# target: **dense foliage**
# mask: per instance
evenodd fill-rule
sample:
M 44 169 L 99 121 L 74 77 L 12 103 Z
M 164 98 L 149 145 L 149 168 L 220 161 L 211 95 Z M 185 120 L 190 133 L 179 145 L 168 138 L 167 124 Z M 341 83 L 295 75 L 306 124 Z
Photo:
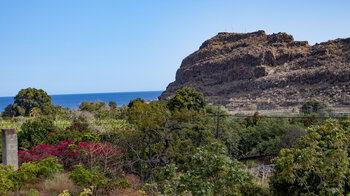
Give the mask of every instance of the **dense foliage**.
M 3 114 L 1 115 L 6 116 L 36 116 L 40 114 L 49 115 L 47 114 L 51 113 L 53 107 L 51 103 L 51 97 L 47 95 L 47 93 L 41 89 L 29 88 L 25 89 L 23 89 L 15 96 L 14 100 L 14 104 L 12 105 L 7 106 Z
M 0 120 L 0 128 L 16 128 L 20 146 L 19 156 L 22 167 L 31 164 L 41 164 L 48 160 L 54 160 L 61 165 L 66 175 L 78 186 L 90 191 L 95 195 L 107 195 L 119 188 L 131 187 L 135 189 L 143 188 L 139 194 L 190 195 L 270 195 L 267 182 L 262 185 L 256 182 L 257 176 L 252 176 L 246 167 L 258 167 L 262 163 L 247 162 L 245 166 L 240 160 L 254 156 L 277 156 L 275 170 L 270 184 L 272 192 L 277 195 L 320 194 L 342 194 L 349 191 L 349 169 L 348 165 L 349 121 L 345 121 L 340 124 L 335 121 L 324 121 L 325 125 L 319 126 L 324 120 L 316 114 L 301 114 L 287 118 L 276 116 L 262 116 L 257 112 L 250 116 L 239 117 L 230 115 L 224 107 L 207 106 L 202 95 L 191 88 L 182 88 L 170 101 L 156 101 L 149 103 L 139 98 L 131 101 L 128 105 L 119 107 L 112 100 L 108 105 L 103 102 L 82 102 L 77 110 L 69 110 L 54 106 L 48 115 L 40 112 L 38 117 L 23 117 L 7 118 L 12 115 Z M 2 183 L 9 185 L 0 187 L 0 191 L 17 191 L 8 173 L 13 172 L 8 168 L 3 168 L 0 172 Z M 307 108 L 323 108 L 307 103 Z M 25 183 L 35 182 L 28 178 Z M 84 192 L 81 188 L 78 192 Z M 67 194 L 68 190 L 61 194 Z
M 350 150 L 349 146 L 350 142 L 350 122 L 349 120 L 340 124 L 334 121 L 325 121 L 323 125 L 313 127 L 308 129 L 306 135 L 302 137 L 294 147 L 287 149 L 283 149 L 275 160 L 274 176 L 271 179 L 271 185 L 274 192 L 278 195 L 343 195 L 350 192 L 350 171 L 349 167 L 350 161 Z
M 47 137 L 49 132 L 50 132 L 56 129 L 56 128 L 52 119 L 44 118 L 38 118 L 34 119 L 31 119 L 22 124 L 21 128 L 21 132 L 18 133 L 19 147 L 21 149 L 29 149 L 35 146 L 40 144 L 44 144 L 45 140 Z
M 41 162 L 29 162 L 23 163 L 19 169 L 15 171 L 10 167 L 5 167 L 0 163 L 0 195 L 6 195 L 10 191 L 19 192 L 24 187 L 31 183 L 37 182 L 37 181 L 50 176 L 59 171 L 60 171 L 62 166 L 58 164 L 57 159 L 53 158 L 43 159 Z
M 198 92 L 194 89 L 186 87 L 185 87 L 180 90 L 177 91 L 175 96 L 170 100 L 169 99 L 168 105 L 169 109 L 173 111 L 174 110 L 182 110 L 180 109 L 186 108 L 189 110 L 197 110 L 203 109 L 206 104 L 203 94 Z
M 77 164 L 82 163 L 91 165 L 101 161 L 103 165 L 108 168 L 115 168 L 119 166 L 115 164 L 118 163 L 118 159 L 122 153 L 120 150 L 116 149 L 111 146 L 107 144 L 97 144 L 89 143 L 85 142 L 73 143 L 73 140 L 64 140 L 54 146 L 48 145 L 39 145 L 34 147 L 30 150 L 19 151 L 19 157 L 21 163 L 27 162 L 40 161 L 46 158 L 51 157 L 56 157 L 59 161 L 59 163 L 63 165 L 65 169 L 70 170 Z M 93 160 L 93 163 L 90 162 Z
M 321 111 L 321 110 L 325 110 L 329 108 L 328 107 L 327 104 L 320 102 L 315 99 L 314 100 L 313 98 L 309 100 L 302 105 L 301 110 L 302 113 L 307 114 L 317 113 Z
M 171 193 L 190 193 L 194 195 L 241 195 L 247 186 L 252 186 L 252 175 L 245 169 L 243 164 L 235 160 L 230 159 L 226 154 L 225 147 L 218 143 L 212 143 L 212 144 L 198 148 L 191 159 L 191 163 L 194 167 L 183 174 L 178 174 L 174 173 L 176 168 L 174 165 L 169 165 L 163 169 L 166 171 L 160 174 L 160 185 L 165 185 L 164 193 L 168 194 Z M 259 194 L 259 192 L 255 192 L 255 194 Z M 246 196 L 247 192 L 245 192 Z

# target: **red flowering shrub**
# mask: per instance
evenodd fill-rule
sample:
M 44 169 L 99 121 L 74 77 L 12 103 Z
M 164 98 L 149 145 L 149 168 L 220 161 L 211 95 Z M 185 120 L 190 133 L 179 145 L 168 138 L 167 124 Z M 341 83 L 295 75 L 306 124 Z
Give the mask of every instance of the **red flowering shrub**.
M 58 157 L 59 163 L 63 165 L 65 169 L 70 170 L 76 165 L 80 163 L 92 165 L 96 166 L 100 165 L 104 168 L 115 169 L 118 163 L 118 159 L 122 153 L 120 150 L 116 149 L 112 146 L 105 143 L 101 144 L 97 144 L 82 142 L 75 144 L 73 140 L 64 140 L 54 146 L 48 145 L 39 145 L 32 148 L 32 150 L 19 150 L 19 154 L 20 162 L 22 163 L 31 161 L 32 162 L 39 162 L 44 159 L 50 157 Z
M 54 157 L 53 151 L 54 153 L 54 149 L 52 146 L 48 145 L 38 145 L 34 147 L 33 146 L 32 150 L 19 150 L 18 152 L 20 160 L 21 163 L 28 162 L 35 162 L 35 161 L 39 162 L 45 158 Z

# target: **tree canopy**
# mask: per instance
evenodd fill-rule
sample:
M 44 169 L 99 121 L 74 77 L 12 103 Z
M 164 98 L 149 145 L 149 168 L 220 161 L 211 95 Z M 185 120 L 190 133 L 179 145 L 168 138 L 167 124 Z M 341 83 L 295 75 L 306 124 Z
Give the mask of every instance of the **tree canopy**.
M 196 90 L 192 88 L 185 87 L 180 90 L 176 91 L 176 94 L 173 98 L 169 100 L 168 104 L 168 108 L 173 111 L 176 110 L 180 110 L 184 108 L 186 108 L 189 110 L 199 110 L 205 107 L 206 106 L 206 102 L 202 93 L 197 92 Z
M 23 89 L 15 96 L 13 105 L 9 105 L 2 114 L 4 116 L 35 116 L 39 114 L 42 114 L 47 115 L 52 111 L 53 107 L 51 103 L 51 98 L 45 91 L 41 89 L 31 88 L 26 88 L 28 89 Z
M 324 110 L 328 108 L 327 104 L 320 102 L 317 100 L 312 98 L 312 99 L 309 100 L 302 105 L 301 110 L 302 113 L 307 114 L 317 113 L 321 110 Z
M 275 160 L 274 176 L 270 180 L 271 185 L 273 192 L 277 195 L 344 195 L 344 193 L 349 193 L 350 189 L 349 149 L 350 139 L 350 121 L 348 120 L 340 124 L 334 120 L 327 120 L 323 125 L 311 127 L 307 131 L 306 135 L 302 137 L 294 147 L 283 149 Z

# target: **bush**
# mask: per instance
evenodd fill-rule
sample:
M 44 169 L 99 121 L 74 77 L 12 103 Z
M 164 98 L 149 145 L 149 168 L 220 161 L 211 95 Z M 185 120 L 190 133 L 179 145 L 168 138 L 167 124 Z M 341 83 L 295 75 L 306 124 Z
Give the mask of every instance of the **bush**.
M 36 146 L 31 150 L 19 150 L 19 158 L 21 163 L 29 162 L 34 161 L 40 161 L 49 157 L 57 157 L 59 161 L 63 165 L 65 169 L 70 170 L 76 165 L 80 163 L 101 166 L 101 167 L 115 169 L 119 162 L 118 160 L 121 154 L 121 151 L 107 144 L 90 144 L 86 142 L 82 142 L 75 144 L 73 140 L 69 140 L 65 141 L 62 141 L 54 146 L 48 145 L 40 145 Z
M 64 140 L 72 140 L 76 143 L 78 143 L 82 141 L 85 142 L 95 142 L 99 139 L 99 135 L 95 132 L 90 130 L 83 124 L 77 124 L 69 127 L 65 130 L 61 131 L 51 131 L 48 135 L 44 143 L 47 144 L 55 145 L 59 143 Z
M 0 195 L 7 195 L 8 193 L 12 188 L 14 186 L 14 182 L 10 179 L 8 177 L 11 172 L 14 172 L 8 167 L 3 166 L 5 165 L 0 164 Z
M 169 195 L 191 194 L 196 195 L 249 195 L 253 192 L 248 192 L 248 190 L 255 188 L 253 195 L 259 194 L 262 191 L 252 183 L 252 175 L 246 170 L 244 165 L 236 160 L 232 160 L 228 157 L 225 147 L 218 143 L 212 143 L 212 144 L 198 148 L 196 152 L 192 157 L 191 163 L 194 167 L 185 173 L 183 174 L 176 174 L 177 167 L 173 164 L 168 165 L 159 170 L 157 177 L 158 185 L 162 193 Z
M 45 159 L 38 163 L 34 162 L 29 162 L 22 164 L 20 168 L 15 171 L 10 167 L 5 167 L 0 164 L 0 194 L 6 194 L 10 191 L 14 191 L 19 193 L 21 189 L 31 183 L 37 182 L 37 181 L 51 176 L 55 173 L 61 171 L 61 165 L 59 165 L 56 158 L 49 158 Z
M 89 112 L 95 115 L 95 117 L 99 118 L 103 118 L 107 117 L 109 113 L 109 109 L 106 103 L 104 102 L 90 102 L 84 101 L 80 103 L 79 108 L 82 112 L 83 111 Z
M 73 180 L 74 183 L 80 186 L 87 187 L 94 187 L 96 191 L 100 190 L 106 192 L 110 191 L 114 189 L 118 186 L 122 187 L 123 188 L 128 187 L 130 186 L 123 176 L 117 175 L 115 170 L 105 169 L 102 168 L 97 166 L 91 167 L 90 166 L 86 168 L 81 164 L 77 164 L 79 165 L 76 165 L 74 170 L 69 172 L 69 178 Z
M 125 120 L 107 119 L 99 120 L 101 119 L 96 119 L 90 122 L 90 127 L 94 130 L 100 133 L 105 134 L 113 133 L 120 130 L 128 130 L 132 129 L 132 127 L 130 123 L 129 123 Z
M 249 104 L 247 108 L 248 110 L 252 111 L 256 111 L 258 107 L 257 104 Z
M 286 148 L 290 148 L 295 144 L 296 144 L 298 139 L 303 136 L 304 136 L 306 132 L 305 131 L 302 127 L 296 126 L 289 126 L 286 128 L 285 135 L 281 137 L 280 144 L 278 145 L 279 147 L 279 149 Z
M 306 102 L 305 102 L 301 108 L 301 112 L 305 114 L 308 114 L 317 113 L 321 110 L 325 110 L 329 107 L 324 103 L 320 102 L 315 99 L 311 99 Z
M 74 170 L 68 173 L 69 177 L 69 178 L 73 180 L 73 182 L 79 186 L 87 186 L 92 184 L 93 180 L 93 175 L 90 171 L 90 170 L 85 169 L 82 164 L 77 164 L 79 165 L 76 165 Z
M 275 166 L 273 171 L 273 175 L 270 180 L 270 185 L 273 192 L 277 195 L 300 195 L 304 194 L 309 195 L 343 195 L 350 192 L 350 171 L 349 167 L 350 161 L 349 157 L 350 131 L 350 127 L 343 123 L 342 125 L 334 120 L 325 121 L 323 125 L 311 127 L 307 130 L 306 135 L 300 138 L 297 145 L 289 149 L 283 149 L 275 160 Z
M 18 132 L 18 138 L 19 148 L 24 149 L 30 149 L 34 146 L 38 145 L 43 144 L 48 135 L 48 133 L 52 131 L 52 130 L 56 130 L 56 127 L 54 126 L 54 122 L 52 119 L 46 118 L 37 118 L 35 119 L 31 119 L 22 124 L 21 128 L 21 132 Z
M 95 118 L 94 114 L 88 111 L 73 110 L 71 113 L 70 119 L 71 118 L 74 124 L 87 124 L 94 119 L 95 119 Z
M 39 191 L 35 189 L 31 189 L 24 194 L 27 196 L 39 196 Z
M 254 150 L 261 154 L 272 154 L 276 153 L 275 150 L 276 145 L 279 141 L 279 137 L 283 136 L 286 128 L 289 124 L 286 119 L 265 119 L 267 118 L 260 119 L 259 115 L 255 115 L 249 118 L 244 119 L 244 120 L 240 127 L 237 127 L 237 131 L 240 138 L 238 145 L 240 155 L 244 155 Z

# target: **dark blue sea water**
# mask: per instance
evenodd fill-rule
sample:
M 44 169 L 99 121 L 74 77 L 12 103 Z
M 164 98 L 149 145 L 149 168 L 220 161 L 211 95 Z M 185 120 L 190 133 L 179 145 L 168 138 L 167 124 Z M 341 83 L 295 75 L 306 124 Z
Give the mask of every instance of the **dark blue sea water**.
M 163 91 L 146 91 L 144 92 L 130 92 L 108 93 L 101 93 L 79 94 L 75 94 L 55 95 L 51 95 L 52 100 L 52 104 L 56 105 L 60 105 L 63 107 L 67 107 L 71 109 L 78 109 L 79 104 L 83 101 L 103 101 L 107 103 L 110 101 L 115 101 L 119 107 L 124 104 L 128 104 L 132 100 L 137 98 L 141 98 L 145 100 L 158 100 L 158 96 L 160 96 Z M 6 106 L 14 103 L 14 97 L 0 97 L 0 112 L 2 112 Z

